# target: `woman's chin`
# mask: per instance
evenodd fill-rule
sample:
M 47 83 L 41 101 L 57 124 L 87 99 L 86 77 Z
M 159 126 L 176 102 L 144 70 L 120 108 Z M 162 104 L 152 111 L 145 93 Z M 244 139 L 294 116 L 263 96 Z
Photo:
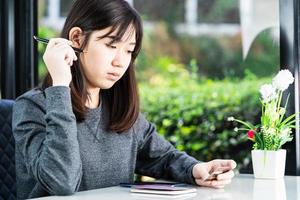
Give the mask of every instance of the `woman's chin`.
M 116 83 L 114 82 L 109 83 L 101 84 L 100 88 L 103 89 L 110 89 L 112 87 L 114 87 L 112 86 Z

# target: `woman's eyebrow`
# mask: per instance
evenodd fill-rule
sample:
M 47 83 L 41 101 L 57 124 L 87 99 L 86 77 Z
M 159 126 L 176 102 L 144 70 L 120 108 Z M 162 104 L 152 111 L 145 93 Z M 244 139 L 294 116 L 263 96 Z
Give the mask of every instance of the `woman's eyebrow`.
M 106 37 L 106 38 L 113 39 L 117 38 L 115 37 L 117 36 L 109 35 L 107 36 Z
M 114 40 L 118 37 L 113 35 L 107 35 L 109 36 L 105 36 L 104 38 L 108 38 L 112 40 Z M 129 45 L 134 45 L 132 46 L 136 45 L 136 42 L 130 42 Z M 117 40 L 117 42 L 118 42 L 122 40 Z
M 114 36 L 108 35 L 107 36 L 103 35 L 105 36 L 102 35 L 98 35 L 100 36 L 96 36 L 96 38 L 101 40 L 102 39 L 108 38 L 109 39 L 113 40 L 118 37 Z
M 114 40 L 116 37 L 117 36 L 107 36 L 107 38 Z M 136 45 L 136 42 L 130 42 L 129 45 Z M 124 42 L 121 40 L 117 40 L 117 42 Z

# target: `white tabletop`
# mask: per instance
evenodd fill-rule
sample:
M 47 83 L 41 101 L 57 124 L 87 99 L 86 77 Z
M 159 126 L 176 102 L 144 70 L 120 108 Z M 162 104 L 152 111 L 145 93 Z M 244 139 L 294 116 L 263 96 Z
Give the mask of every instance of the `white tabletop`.
M 216 189 L 201 187 L 197 187 L 197 193 L 191 194 L 192 196 L 177 197 L 167 196 L 148 196 L 130 193 L 129 188 L 115 187 L 104 188 L 95 190 L 91 190 L 82 192 L 79 192 L 74 195 L 61 197 L 55 196 L 49 197 L 37 198 L 43 200 L 52 200 L 56 199 L 69 200 L 127 200 L 147 199 L 149 200 L 158 199 L 170 199 L 211 200 L 293 200 L 300 199 L 300 177 L 292 176 L 287 176 L 283 179 L 274 180 L 260 179 L 254 179 L 253 175 L 240 174 L 236 176 L 232 181 L 232 183 L 223 189 Z

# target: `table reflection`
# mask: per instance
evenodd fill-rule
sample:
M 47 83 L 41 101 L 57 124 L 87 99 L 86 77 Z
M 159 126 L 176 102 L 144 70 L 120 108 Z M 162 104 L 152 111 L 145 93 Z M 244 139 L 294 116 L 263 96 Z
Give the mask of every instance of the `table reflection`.
M 268 179 L 254 179 L 253 188 L 253 200 L 262 199 L 282 200 L 286 200 L 287 199 L 286 194 L 285 180 L 283 179 L 270 180 Z

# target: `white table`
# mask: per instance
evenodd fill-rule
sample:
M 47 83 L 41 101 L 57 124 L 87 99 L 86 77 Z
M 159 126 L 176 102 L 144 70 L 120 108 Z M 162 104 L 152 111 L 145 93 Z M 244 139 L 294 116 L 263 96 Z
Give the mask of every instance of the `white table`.
M 173 197 L 167 196 L 163 197 L 159 196 L 143 196 L 135 194 L 129 192 L 129 188 L 115 187 L 104 188 L 100 189 L 92 190 L 81 192 L 74 194 L 76 195 L 59 197 L 57 196 L 38 198 L 36 199 L 45 200 L 107 200 L 133 200 L 142 199 L 147 200 L 166 199 L 170 199 L 211 200 L 295 200 L 300 199 L 300 177 L 292 176 L 287 176 L 283 179 L 275 180 L 258 179 L 254 179 L 253 175 L 245 174 L 240 174 L 233 179 L 231 184 L 227 186 L 223 189 L 216 189 L 201 187 L 197 187 L 197 192 L 193 196 L 183 197 Z

